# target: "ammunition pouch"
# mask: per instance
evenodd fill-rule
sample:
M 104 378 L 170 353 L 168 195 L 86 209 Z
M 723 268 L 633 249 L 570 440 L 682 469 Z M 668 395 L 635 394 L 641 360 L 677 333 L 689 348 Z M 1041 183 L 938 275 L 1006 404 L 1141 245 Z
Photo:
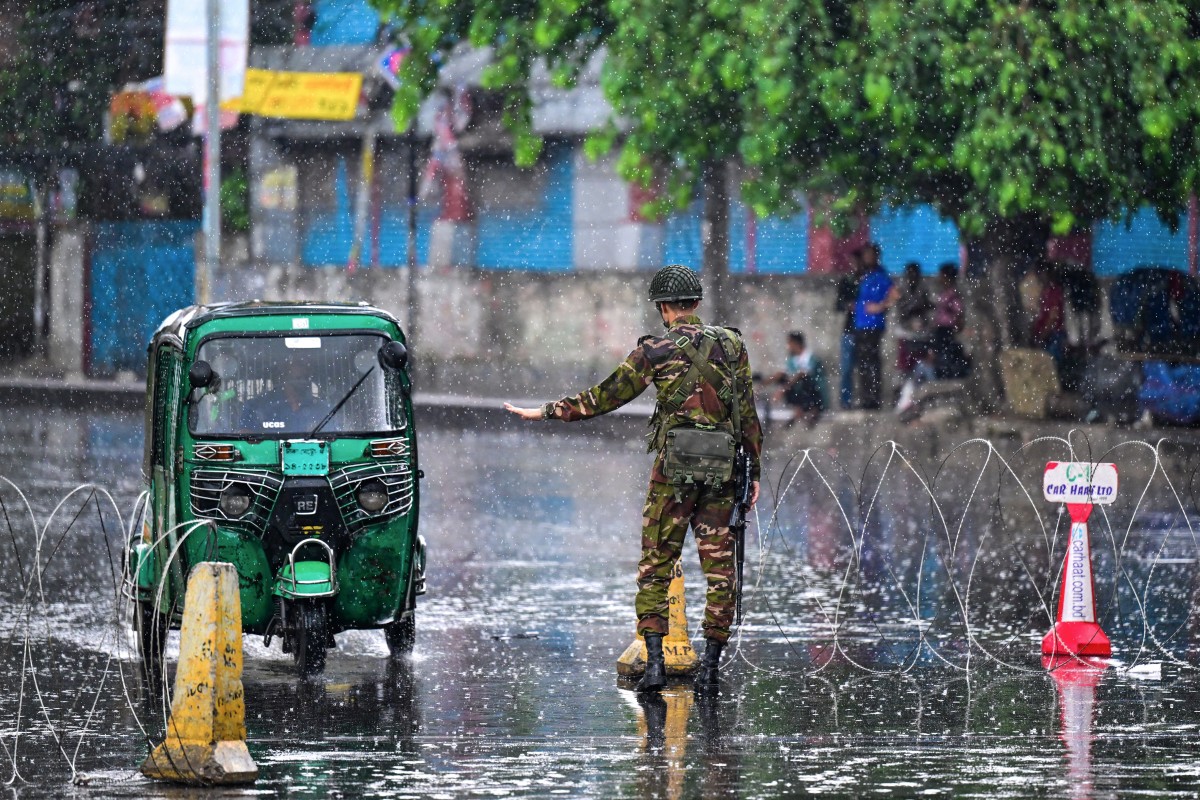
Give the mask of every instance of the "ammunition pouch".
M 668 481 L 678 487 L 687 484 L 704 484 L 712 488 L 718 488 L 733 479 L 737 447 L 736 438 L 727 430 L 682 426 L 677 426 L 667 432 L 663 452 L 663 472 Z

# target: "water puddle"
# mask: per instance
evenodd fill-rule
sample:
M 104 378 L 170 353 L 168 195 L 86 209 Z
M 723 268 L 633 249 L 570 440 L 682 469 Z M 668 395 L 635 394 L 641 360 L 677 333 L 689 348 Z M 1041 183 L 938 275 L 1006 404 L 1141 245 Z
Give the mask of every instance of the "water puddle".
M 983 442 L 968 443 L 938 464 L 922 464 L 886 445 L 860 443 L 861 464 L 852 471 L 819 451 L 774 458 L 747 563 L 746 623 L 731 644 L 720 698 L 699 700 L 684 683 L 648 699 L 618 687 L 613 664 L 633 634 L 632 598 L 646 460 L 617 439 L 428 429 L 423 434 L 422 532 L 429 541 L 429 592 L 418 609 L 418 646 L 412 662 L 393 666 L 378 632 L 344 632 L 319 679 L 298 680 L 289 657 L 247 636 L 245 682 L 250 748 L 263 776 L 255 787 L 208 792 L 205 797 L 639 797 L 848 795 L 989 797 L 1194 796 L 1200 784 L 1198 645 L 1194 469 L 1133 444 L 1108 457 L 1122 464 L 1122 496 L 1092 522 L 1097 605 L 1116 658 L 1097 670 L 1045 670 L 1038 649 L 1057 602 L 1068 522 L 1040 498 L 1040 465 L 1066 455 L 1066 442 L 1042 441 L 1002 455 Z M 11 484 L 0 491 L 0 775 L 15 797 L 178 797 L 181 791 L 145 782 L 135 769 L 163 728 L 163 707 L 138 678 L 115 590 L 122 532 L 140 489 L 140 419 L 60 414 L 57 430 L 30 436 L 28 419 L 0 410 L 0 451 L 29 502 L 29 513 Z M 692 625 L 699 620 L 703 591 L 691 543 L 684 564 Z M 113 500 L 85 489 L 67 497 L 78 484 L 102 479 Z

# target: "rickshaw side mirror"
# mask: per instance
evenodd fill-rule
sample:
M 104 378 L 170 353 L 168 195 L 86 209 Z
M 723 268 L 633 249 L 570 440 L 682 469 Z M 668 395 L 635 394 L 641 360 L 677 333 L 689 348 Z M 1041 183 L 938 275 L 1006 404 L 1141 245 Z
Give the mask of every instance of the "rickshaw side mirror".
M 404 344 L 398 341 L 389 341 L 382 346 L 379 351 L 379 360 L 383 367 L 389 370 L 396 371 L 402 371 L 407 366 L 408 360 L 408 351 Z
M 210 364 L 205 361 L 201 360 L 193 363 L 189 370 L 189 380 L 192 388 L 206 388 L 212 384 L 216 375 Z

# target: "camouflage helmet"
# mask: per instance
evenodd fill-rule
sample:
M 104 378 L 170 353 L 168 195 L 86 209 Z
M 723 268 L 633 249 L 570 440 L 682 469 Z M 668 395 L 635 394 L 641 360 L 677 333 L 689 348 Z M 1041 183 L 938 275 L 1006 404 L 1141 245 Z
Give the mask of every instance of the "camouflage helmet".
M 700 281 L 696 273 L 688 267 L 675 264 L 663 267 L 652 278 L 649 289 L 649 300 L 654 303 L 699 300 L 703 298 L 703 289 Z

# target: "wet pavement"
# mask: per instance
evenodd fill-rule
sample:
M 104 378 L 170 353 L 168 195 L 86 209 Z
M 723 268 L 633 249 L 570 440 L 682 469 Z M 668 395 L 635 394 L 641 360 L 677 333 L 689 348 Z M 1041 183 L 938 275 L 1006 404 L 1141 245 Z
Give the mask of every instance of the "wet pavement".
M 1093 520 L 1098 606 L 1116 656 L 1107 670 L 1043 669 L 1038 652 L 1061 565 L 1066 520 L 1040 498 L 1041 466 L 1067 454 L 1061 442 L 1038 442 L 1000 457 L 981 443 L 968 444 L 933 464 L 878 443 L 844 442 L 836 459 L 825 451 L 774 453 L 747 564 L 746 623 L 733 646 L 720 699 L 700 702 L 683 683 L 649 701 L 618 685 L 613 664 L 633 634 L 633 578 L 647 458 L 639 441 L 533 427 L 483 432 L 428 426 L 421 430 L 423 485 L 421 530 L 429 542 L 429 592 L 419 607 L 417 652 L 411 663 L 391 667 L 380 633 L 345 632 L 320 679 L 298 680 L 288 657 L 247 637 L 245 682 L 250 748 L 262 775 L 250 789 L 205 791 L 205 796 L 384 797 L 790 797 L 794 796 L 1193 797 L 1200 788 L 1200 696 L 1195 464 L 1179 454 L 1157 463 L 1148 447 L 1129 445 L 1113 455 L 1123 468 L 1121 498 Z M 201 792 L 149 784 L 135 770 L 164 726 L 162 709 L 136 676 L 114 593 L 121 529 L 113 505 L 127 516 L 140 490 L 141 416 L 10 407 L 0 411 L 0 472 L 24 491 L 46 532 L 40 553 L 17 491 L 0 485 L 0 775 L 14 797 L 181 797 Z M 691 544 L 684 553 L 690 616 L 696 626 L 703 603 Z M 46 570 L 25 603 L 23 590 L 38 558 Z M 73 489 L 88 481 L 105 488 L 108 496 Z

